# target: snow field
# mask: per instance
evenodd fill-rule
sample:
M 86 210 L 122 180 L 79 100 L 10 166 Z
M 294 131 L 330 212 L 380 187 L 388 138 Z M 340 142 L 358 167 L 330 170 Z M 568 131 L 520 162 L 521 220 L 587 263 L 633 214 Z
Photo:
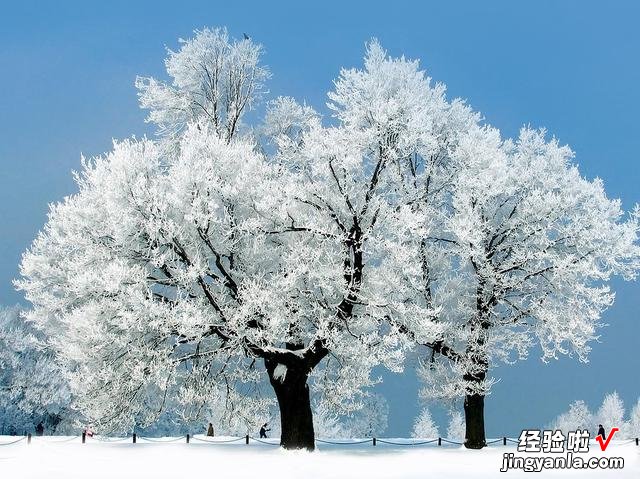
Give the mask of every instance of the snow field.
M 216 437 L 217 445 L 201 441 L 209 439 L 197 435 L 190 444 L 186 444 L 184 438 L 169 438 L 139 439 L 137 444 L 132 444 L 131 440 L 102 442 L 94 438 L 81 445 L 80 437 L 34 437 L 30 446 L 24 440 L 11 445 L 0 446 L 0 477 L 28 479 L 32 478 L 63 479 L 88 478 L 96 479 L 131 478 L 167 479 L 212 477 L 228 479 L 241 478 L 281 479 L 292 478 L 361 478 L 365 479 L 399 478 L 493 478 L 501 476 L 502 456 L 505 452 L 517 453 L 515 445 L 494 445 L 479 451 L 467 450 L 458 446 L 393 446 L 380 443 L 375 447 L 354 440 L 352 444 L 334 445 L 319 443 L 316 452 L 286 451 L 277 447 L 278 439 L 270 439 L 264 443 L 253 441 L 247 447 L 243 440 L 232 442 L 233 437 Z M 537 473 L 535 477 L 640 478 L 640 448 L 627 441 L 612 442 L 605 453 L 601 453 L 597 445 L 592 445 L 587 456 L 624 456 L 625 464 L 623 470 L 556 470 Z M 528 472 L 511 470 L 507 474 L 511 477 L 530 477 Z M 5 436 L 0 438 L 0 445 L 20 438 Z M 395 438 L 388 441 L 407 442 L 411 440 Z

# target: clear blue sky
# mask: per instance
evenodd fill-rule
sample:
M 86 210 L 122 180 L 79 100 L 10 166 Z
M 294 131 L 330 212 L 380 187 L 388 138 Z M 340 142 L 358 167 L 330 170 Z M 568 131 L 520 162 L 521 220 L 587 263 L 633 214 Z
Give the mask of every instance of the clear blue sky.
M 0 12 L 0 305 L 23 301 L 11 286 L 21 254 L 46 220 L 47 204 L 75 191 L 70 172 L 80 166 L 80 152 L 90 156 L 110 149 L 111 139 L 148 133 L 133 85 L 136 74 L 162 76 L 165 46 L 176 47 L 178 37 L 188 37 L 193 29 L 205 26 L 226 26 L 234 37 L 246 32 L 266 47 L 265 60 L 272 70 L 271 95 L 288 94 L 321 108 L 341 66 L 360 66 L 365 41 L 375 35 L 391 53 L 420 59 L 432 78 L 447 83 L 450 95 L 464 97 L 507 135 L 514 135 L 522 124 L 544 127 L 575 150 L 584 176 L 603 178 L 610 196 L 621 198 L 627 210 L 640 200 L 637 187 L 640 176 L 637 165 L 640 142 L 637 114 L 640 104 L 640 28 L 640 3 L 629 1 L 455 1 L 319 2 L 215 1 L 150 2 L 37 2 L 4 0 Z M 522 427 L 543 425 L 575 399 L 583 399 L 595 408 L 606 391 L 618 390 L 628 407 L 640 394 L 639 372 L 640 284 L 615 282 L 617 301 L 605 317 L 607 324 L 587 366 L 568 359 L 544 366 L 537 358 L 495 372 L 502 379 L 486 403 L 488 435 L 516 434 Z M 406 435 L 417 410 L 417 388 L 413 373 L 387 378 L 383 391 L 390 403 L 390 435 Z

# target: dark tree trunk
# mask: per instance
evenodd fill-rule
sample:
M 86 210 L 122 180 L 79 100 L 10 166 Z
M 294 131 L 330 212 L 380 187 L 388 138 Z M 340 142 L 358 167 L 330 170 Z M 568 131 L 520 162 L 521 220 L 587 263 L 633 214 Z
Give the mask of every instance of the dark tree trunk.
M 464 447 L 471 449 L 480 449 L 486 446 L 484 419 L 484 395 L 473 394 L 465 397 L 464 406 L 466 429 L 465 440 Z
M 315 439 L 309 389 L 307 384 L 308 372 L 304 367 L 296 367 L 288 366 L 284 377 L 275 377 L 275 372 L 278 365 L 273 361 L 266 360 L 267 372 L 278 401 L 281 421 L 281 440 L 280 445 L 286 449 L 300 449 L 315 450 Z
M 481 279 L 476 292 L 476 307 L 479 315 L 470 323 L 471 331 L 477 334 L 476 339 L 467 345 L 466 355 L 473 364 L 464 376 L 464 380 L 472 386 L 468 392 L 484 390 L 481 386 L 485 380 L 488 372 L 488 356 L 486 350 L 488 338 L 488 330 L 491 324 L 488 319 L 491 306 L 495 305 L 495 296 L 492 295 L 489 305 L 485 299 L 485 281 Z M 469 449 L 480 449 L 486 446 L 484 418 L 484 406 L 485 394 L 466 394 L 464 404 L 466 430 L 465 439 L 465 447 Z

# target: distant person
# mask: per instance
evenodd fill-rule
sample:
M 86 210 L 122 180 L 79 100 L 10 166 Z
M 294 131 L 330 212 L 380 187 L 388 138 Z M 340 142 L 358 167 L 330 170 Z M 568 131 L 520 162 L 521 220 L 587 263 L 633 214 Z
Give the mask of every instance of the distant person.
M 36 436 L 43 436 L 44 434 L 44 427 L 42 423 L 41 422 L 35 427 Z
M 94 432 L 91 425 L 90 425 L 85 428 L 84 433 L 86 436 L 91 438 L 94 436 Z
M 212 423 L 209 423 L 206 436 L 213 437 L 214 435 L 214 429 Z
M 603 439 L 601 440 L 606 440 L 606 437 L 605 430 L 602 424 L 599 424 L 599 426 L 597 436 L 599 436 Z
M 267 429 L 268 424 L 266 422 L 260 429 L 259 434 L 260 438 L 267 438 L 266 432 L 270 431 L 272 429 Z

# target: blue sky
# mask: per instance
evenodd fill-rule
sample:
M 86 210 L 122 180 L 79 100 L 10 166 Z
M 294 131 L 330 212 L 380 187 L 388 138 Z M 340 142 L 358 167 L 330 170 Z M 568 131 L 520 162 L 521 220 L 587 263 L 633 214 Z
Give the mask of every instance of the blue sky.
M 47 204 L 75 191 L 70 171 L 80 167 L 80 154 L 93 155 L 109 150 L 112 139 L 152 133 L 138 107 L 133 84 L 136 74 L 162 76 L 165 46 L 176 47 L 178 39 L 203 26 L 226 26 L 234 37 L 246 32 L 266 47 L 265 60 L 274 75 L 269 85 L 271 95 L 289 94 L 323 111 L 326 95 L 341 67 L 360 66 L 365 42 L 375 35 L 392 54 L 418 58 L 431 77 L 447 84 L 449 95 L 466 98 L 491 123 L 512 137 L 523 124 L 542 126 L 576 151 L 576 161 L 585 177 L 602 177 L 610 196 L 620 198 L 627 210 L 640 200 L 637 187 L 640 173 L 636 165 L 640 144 L 636 113 L 640 106 L 640 28 L 640 3 L 619 1 L 540 0 L 525 2 L 501 1 L 345 2 L 188 1 L 176 2 L 36 2 L 4 0 L 0 16 L 0 305 L 23 301 L 11 286 L 21 255 L 46 220 Z M 635 312 L 640 309 L 640 284 L 615 281 L 616 303 L 604 316 L 607 323 L 587 365 L 567 358 L 545 365 L 536 358 L 494 371 L 501 379 L 486 403 L 488 436 L 515 435 L 522 428 L 543 426 L 575 399 L 583 399 L 596 408 L 606 391 L 618 390 L 628 407 L 640 396 L 638 376 L 640 325 Z M 389 435 L 407 435 L 418 407 L 416 377 L 411 373 L 386 378 L 382 391 L 391 405 Z

